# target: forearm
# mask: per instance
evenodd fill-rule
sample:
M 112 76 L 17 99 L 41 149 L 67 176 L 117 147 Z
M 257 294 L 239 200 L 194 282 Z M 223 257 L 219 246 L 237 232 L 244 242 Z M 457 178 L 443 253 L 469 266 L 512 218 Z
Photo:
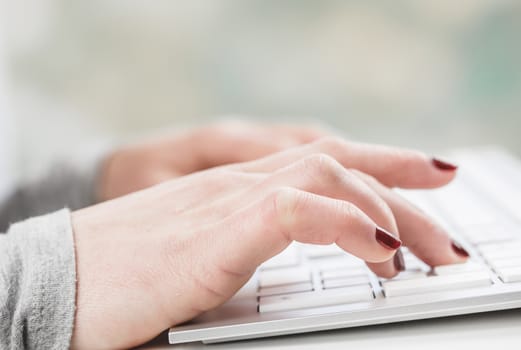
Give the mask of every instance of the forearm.
M 13 190 L 4 202 L 0 204 L 0 232 L 6 231 L 9 225 L 27 218 L 52 212 L 60 209 L 66 207 L 72 210 L 79 209 L 94 204 L 97 200 L 97 182 L 101 162 L 98 158 L 96 161 L 92 161 L 88 168 L 84 169 L 77 168 L 70 164 L 61 163 L 53 167 L 47 175 L 39 180 L 24 184 Z
M 38 349 L 65 349 L 69 347 L 72 331 L 75 307 L 76 277 L 73 237 L 69 210 L 63 210 L 56 213 L 32 219 L 12 226 L 6 235 L 0 233 L 0 348 L 7 349 L 33 348 Z

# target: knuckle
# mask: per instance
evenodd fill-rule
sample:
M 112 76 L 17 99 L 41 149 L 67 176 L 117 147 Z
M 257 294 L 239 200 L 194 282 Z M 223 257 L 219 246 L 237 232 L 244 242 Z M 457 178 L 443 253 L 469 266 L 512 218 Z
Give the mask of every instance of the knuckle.
M 397 231 L 397 226 L 393 211 L 386 201 L 370 186 L 366 182 L 377 182 L 377 180 L 370 176 L 362 173 L 356 170 L 349 169 L 348 172 L 352 177 L 353 183 L 359 187 L 371 208 L 377 216 L 376 218 L 379 224 L 394 231 Z M 362 177 L 356 174 L 359 173 L 365 176 Z
M 393 231 L 393 233 L 398 234 L 396 221 L 393 213 L 391 209 L 387 203 L 382 199 L 377 196 L 374 196 L 373 201 L 376 210 L 380 217 L 379 220 L 375 220 L 380 225 L 384 227 L 389 230 Z
M 361 213 L 359 209 L 353 204 L 349 202 L 345 201 L 336 201 L 337 208 L 337 212 L 342 214 L 342 218 L 340 219 L 347 221 L 347 222 L 361 220 Z
M 305 173 L 311 177 L 315 181 L 326 181 L 335 183 L 346 176 L 346 171 L 344 167 L 337 162 L 334 158 L 327 154 L 323 153 L 317 153 L 309 156 L 303 159 L 302 163 Z
M 288 187 L 283 187 L 276 190 L 273 195 L 273 203 L 277 217 L 279 222 L 285 222 L 292 221 L 296 214 L 298 210 L 299 205 L 301 201 L 301 197 L 296 190 Z
M 293 227 L 297 224 L 300 208 L 305 205 L 306 198 L 303 193 L 289 187 L 280 187 L 273 191 L 269 196 L 269 204 L 272 209 L 272 213 L 270 216 L 276 224 L 279 232 L 285 236 L 287 240 L 291 240 L 291 232 Z
M 351 168 L 349 169 L 348 169 L 351 174 L 352 172 L 352 174 L 370 185 L 380 185 L 380 182 L 373 176 L 369 174 L 363 172 L 357 169 Z
M 377 195 L 373 195 L 373 202 L 378 213 L 380 213 L 381 219 L 381 223 L 379 224 L 390 230 L 394 231 L 395 234 L 398 234 L 397 224 L 392 210 L 388 204 L 382 198 Z
M 303 159 L 303 162 L 313 168 L 322 169 L 326 167 L 331 167 L 332 165 L 333 167 L 336 162 L 336 160 L 327 154 L 323 153 L 315 153 L 311 155 L 310 155 Z
M 386 226 L 391 230 L 398 236 L 399 232 L 394 214 L 389 206 L 385 201 L 381 200 L 377 202 L 382 213 L 383 217 L 386 222 Z

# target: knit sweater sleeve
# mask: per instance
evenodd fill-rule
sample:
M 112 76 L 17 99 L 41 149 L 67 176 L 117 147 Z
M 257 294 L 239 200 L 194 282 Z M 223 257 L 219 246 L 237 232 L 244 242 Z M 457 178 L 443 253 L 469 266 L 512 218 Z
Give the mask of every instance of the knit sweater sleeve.
M 0 349 L 68 349 L 72 334 L 75 309 L 76 277 L 73 234 L 69 210 L 65 209 L 60 211 L 12 225 L 7 234 L 0 234 Z
M 95 204 L 96 198 L 95 191 L 97 179 L 103 156 L 100 151 L 96 156 L 84 161 L 82 168 L 71 162 L 55 164 L 46 176 L 35 181 L 24 183 L 14 189 L 7 198 L 0 202 L 0 349 L 67 349 L 70 343 L 73 327 L 75 308 L 76 276 L 72 226 L 69 211 Z

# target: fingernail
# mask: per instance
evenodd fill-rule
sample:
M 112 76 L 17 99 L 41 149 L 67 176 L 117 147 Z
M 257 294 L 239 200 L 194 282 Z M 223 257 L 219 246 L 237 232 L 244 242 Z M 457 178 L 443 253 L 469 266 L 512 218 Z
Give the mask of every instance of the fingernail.
M 470 256 L 468 252 L 460 245 L 456 242 L 453 241 L 451 244 L 452 248 L 456 254 L 462 257 L 467 258 Z
M 438 158 L 432 158 L 432 162 L 434 166 L 441 170 L 446 171 L 453 171 L 459 168 L 458 167 L 458 166 L 449 162 L 442 160 Z
M 394 265 L 397 271 L 404 271 L 406 268 L 404 258 L 401 249 L 398 249 L 395 254 L 393 259 L 394 263 Z
M 398 249 L 401 245 L 403 243 L 392 234 L 382 228 L 381 228 L 377 226 L 376 229 L 375 236 L 377 241 L 383 246 L 389 249 L 394 250 Z

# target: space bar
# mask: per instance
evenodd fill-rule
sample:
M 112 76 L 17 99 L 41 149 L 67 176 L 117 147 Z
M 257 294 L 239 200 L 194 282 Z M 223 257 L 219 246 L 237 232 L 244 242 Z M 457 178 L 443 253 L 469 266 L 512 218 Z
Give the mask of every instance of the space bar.
M 434 292 L 446 290 L 461 289 L 478 287 L 490 285 L 491 281 L 489 274 L 485 271 L 478 271 L 480 272 L 464 273 L 451 275 L 433 276 L 420 279 L 402 280 L 391 280 L 383 282 L 382 286 L 386 297 L 400 296 Z
M 327 290 L 322 290 L 318 292 L 306 292 L 274 296 L 261 297 L 259 301 L 259 307 L 258 311 L 261 313 L 279 311 L 283 311 L 319 307 L 368 301 L 372 301 L 374 297 L 372 289 L 368 283 L 364 285 L 354 286 L 346 288 L 339 288 Z

